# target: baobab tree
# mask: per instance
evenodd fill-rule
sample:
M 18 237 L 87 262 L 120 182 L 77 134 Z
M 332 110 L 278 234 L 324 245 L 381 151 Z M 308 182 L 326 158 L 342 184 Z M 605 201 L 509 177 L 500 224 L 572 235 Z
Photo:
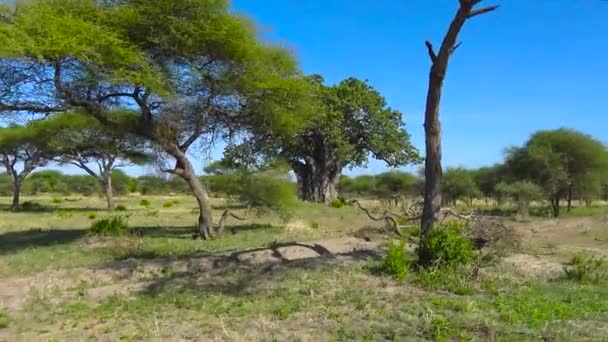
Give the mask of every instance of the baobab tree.
M 467 20 L 472 18 L 495 10 L 498 6 L 494 5 L 480 8 L 474 8 L 483 0 L 459 0 L 459 7 L 449 26 L 448 30 L 437 53 L 429 41 L 425 42 L 431 62 L 425 112 L 425 144 L 426 148 L 425 165 L 425 181 L 424 204 L 421 222 L 422 241 L 425 241 L 437 220 L 441 207 L 442 200 L 441 195 L 441 178 L 442 174 L 441 157 L 441 129 L 439 117 L 439 111 L 443 85 L 447 70 L 450 57 L 461 43 L 457 41 L 459 33 Z M 420 248 L 422 257 L 424 248 Z

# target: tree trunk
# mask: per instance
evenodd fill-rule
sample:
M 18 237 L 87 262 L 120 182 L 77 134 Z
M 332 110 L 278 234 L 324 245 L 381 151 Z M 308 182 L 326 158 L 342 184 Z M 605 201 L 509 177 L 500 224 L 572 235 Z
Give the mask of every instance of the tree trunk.
M 571 207 L 573 192 L 573 186 L 571 185 L 570 184 L 568 188 L 567 205 L 567 212 L 569 212 L 571 211 Z
M 553 215 L 553 217 L 559 217 L 560 211 L 560 199 L 558 195 L 551 200 Z
M 442 175 L 441 156 L 441 127 L 439 117 L 439 111 L 443 84 L 447 70 L 450 57 L 459 44 L 456 44 L 457 37 L 467 19 L 477 15 L 492 11 L 498 6 L 492 6 L 473 10 L 473 6 L 479 2 L 478 0 L 459 0 L 460 6 L 451 23 L 443 39 L 439 52 L 435 52 L 430 42 L 425 42 L 432 63 L 429 74 L 429 84 L 427 92 L 424 124 L 426 153 L 425 160 L 425 187 L 423 211 L 421 221 L 421 248 L 419 248 L 419 260 L 422 265 L 426 264 L 429 256 L 424 245 L 434 225 L 437 221 L 442 202 L 441 195 L 441 179 Z
M 107 203 L 107 209 L 111 211 L 112 210 L 114 210 L 115 204 L 113 196 L 113 190 L 112 185 L 111 176 L 109 176 L 101 179 L 101 183 L 103 188 L 104 193 Z
M 208 194 L 199 179 L 196 175 L 192 166 L 184 152 L 173 146 L 166 151 L 176 159 L 176 167 L 172 172 L 179 176 L 187 182 L 191 189 L 193 194 L 196 198 L 199 209 L 199 215 L 197 227 L 197 235 L 204 239 L 208 239 L 213 236 L 212 215 L 212 211 L 209 202 Z
M 21 181 L 19 180 L 14 180 L 13 183 L 13 196 L 11 208 L 12 211 L 17 211 L 20 207 L 20 199 L 21 185 Z
M 298 187 L 298 197 L 302 200 L 311 202 L 324 203 L 328 204 L 338 198 L 338 192 L 337 190 L 341 174 L 341 164 L 339 161 L 331 160 L 326 156 L 322 156 L 317 158 L 307 158 L 305 162 L 292 163 L 292 168 L 296 176 Z

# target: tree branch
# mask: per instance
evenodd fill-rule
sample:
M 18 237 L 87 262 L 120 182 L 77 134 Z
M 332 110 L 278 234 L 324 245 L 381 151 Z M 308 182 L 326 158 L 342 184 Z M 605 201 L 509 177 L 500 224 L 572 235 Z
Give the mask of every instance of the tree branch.
M 469 19 L 475 16 L 479 15 L 493 11 L 499 7 L 499 5 L 492 5 L 494 6 L 490 6 L 474 10 L 473 10 L 468 14 L 466 18 Z
M 462 43 L 463 42 L 458 42 L 458 43 L 454 45 L 450 51 L 450 55 L 452 55 L 455 51 Z
M 432 45 L 429 40 L 425 41 L 425 44 L 427 48 L 429 56 L 433 64 L 434 63 L 437 61 L 437 55 L 434 50 Z

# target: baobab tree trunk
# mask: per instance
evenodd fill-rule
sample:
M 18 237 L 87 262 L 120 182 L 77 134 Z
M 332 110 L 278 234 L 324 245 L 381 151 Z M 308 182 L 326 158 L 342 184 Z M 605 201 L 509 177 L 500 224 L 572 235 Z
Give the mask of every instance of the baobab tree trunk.
M 114 210 L 115 204 L 113 194 L 113 190 L 111 178 L 111 175 L 104 175 L 100 180 L 104 193 L 107 203 L 107 209 L 110 210 Z
M 305 162 L 292 163 L 292 168 L 296 176 L 298 188 L 298 197 L 302 200 L 311 202 L 324 203 L 328 204 L 337 199 L 338 195 L 337 189 L 341 174 L 341 162 L 333 160 L 328 161 L 324 158 L 317 159 L 313 158 L 307 158 Z
M 197 235 L 204 239 L 208 239 L 213 236 L 212 215 L 212 211 L 209 202 L 208 194 L 199 179 L 196 175 L 192 166 L 185 153 L 175 146 L 172 146 L 167 149 L 167 153 L 173 156 L 176 160 L 176 167 L 172 170 L 164 170 L 166 171 L 175 174 L 185 180 L 191 188 L 192 192 L 196 199 L 199 209 L 199 215 L 197 227 Z
M 425 112 L 425 144 L 426 148 L 425 165 L 425 177 L 424 206 L 421 220 L 422 244 L 423 245 L 437 220 L 441 207 L 442 200 L 441 189 L 442 166 L 441 161 L 441 129 L 439 113 L 443 84 L 447 70 L 450 56 L 460 44 L 456 42 L 458 35 L 467 19 L 477 15 L 493 11 L 498 6 L 491 6 L 473 10 L 474 5 L 478 4 L 482 0 L 459 0 L 460 6 L 445 35 L 438 53 L 435 52 L 432 45 L 429 41 L 425 42 L 431 62 Z M 420 248 L 420 260 L 424 264 L 425 253 L 424 248 Z
M 17 179 L 13 181 L 13 196 L 11 208 L 11 211 L 17 211 L 20 207 L 20 200 L 21 184 L 21 180 Z

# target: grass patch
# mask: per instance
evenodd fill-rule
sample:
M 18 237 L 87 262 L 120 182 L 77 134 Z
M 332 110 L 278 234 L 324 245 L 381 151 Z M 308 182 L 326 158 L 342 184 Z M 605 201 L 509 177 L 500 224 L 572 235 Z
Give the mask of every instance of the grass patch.
M 128 226 L 126 217 L 116 216 L 111 218 L 105 218 L 97 221 L 92 224 L 89 229 L 89 234 L 99 236 L 122 236 L 127 232 Z

